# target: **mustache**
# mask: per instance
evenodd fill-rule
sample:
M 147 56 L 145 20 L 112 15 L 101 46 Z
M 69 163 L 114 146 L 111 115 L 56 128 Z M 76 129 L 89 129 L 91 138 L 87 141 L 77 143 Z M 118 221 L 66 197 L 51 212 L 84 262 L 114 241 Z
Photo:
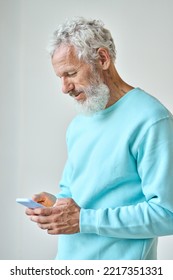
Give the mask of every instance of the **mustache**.
M 79 89 L 81 90 L 74 90 L 69 92 L 69 94 L 71 97 L 79 95 L 81 92 L 85 92 L 85 90 L 83 89 Z
M 83 92 L 83 94 L 84 92 L 87 96 L 89 92 L 90 94 L 90 91 L 97 86 L 98 86 L 103 83 L 101 82 L 103 81 L 101 81 L 99 76 L 95 74 L 92 74 L 95 76 L 91 78 L 90 77 L 88 86 L 84 87 L 81 87 L 81 88 L 77 90 L 77 89 L 70 91 L 68 93 L 71 97 L 75 97 L 79 95 L 79 94 Z

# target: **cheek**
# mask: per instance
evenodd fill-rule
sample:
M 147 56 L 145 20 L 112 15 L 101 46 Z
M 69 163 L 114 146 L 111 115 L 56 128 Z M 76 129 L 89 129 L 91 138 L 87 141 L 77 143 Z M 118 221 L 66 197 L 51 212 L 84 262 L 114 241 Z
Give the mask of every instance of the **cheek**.
M 92 77 L 95 76 L 94 73 L 95 72 L 91 70 L 91 66 L 87 65 L 83 66 L 85 67 L 82 67 L 78 73 L 77 77 L 74 79 L 75 85 L 76 88 L 81 87 L 79 86 L 84 87 L 85 87 L 89 86 L 92 80 Z
M 92 81 L 92 77 L 93 75 L 89 72 L 86 72 L 82 73 L 82 74 L 79 79 L 78 82 L 81 86 L 86 86 L 90 85 L 91 81 Z
M 77 79 L 75 83 L 75 87 L 78 88 L 83 87 L 87 87 L 90 83 L 89 78 L 88 78 L 84 75 L 83 74 L 83 78 Z

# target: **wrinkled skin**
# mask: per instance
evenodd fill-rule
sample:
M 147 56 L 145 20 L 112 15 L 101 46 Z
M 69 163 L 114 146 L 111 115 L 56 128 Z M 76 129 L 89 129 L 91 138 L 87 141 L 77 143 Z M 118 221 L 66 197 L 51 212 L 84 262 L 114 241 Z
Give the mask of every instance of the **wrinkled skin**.
M 79 232 L 79 223 L 80 207 L 75 203 L 73 199 L 69 198 L 65 198 L 57 199 L 53 195 L 46 193 L 43 193 L 33 196 L 33 199 L 38 202 L 47 207 L 43 208 L 38 208 L 32 209 L 28 208 L 26 209 L 26 213 L 30 218 L 30 220 L 36 223 L 41 229 L 46 230 L 50 234 L 71 234 Z

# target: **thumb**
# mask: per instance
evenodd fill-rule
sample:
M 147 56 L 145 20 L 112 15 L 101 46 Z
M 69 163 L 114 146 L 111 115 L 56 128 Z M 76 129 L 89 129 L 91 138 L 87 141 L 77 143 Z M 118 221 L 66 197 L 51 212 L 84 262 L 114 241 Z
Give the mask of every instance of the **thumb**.
M 34 194 L 32 197 L 33 200 L 39 203 L 43 202 L 45 200 L 42 194 L 41 193 L 39 194 Z

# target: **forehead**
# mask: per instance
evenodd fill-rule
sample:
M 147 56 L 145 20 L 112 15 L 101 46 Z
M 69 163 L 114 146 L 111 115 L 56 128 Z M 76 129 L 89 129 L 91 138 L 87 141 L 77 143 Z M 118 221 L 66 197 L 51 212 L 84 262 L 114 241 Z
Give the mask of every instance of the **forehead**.
M 77 56 L 75 48 L 72 46 L 61 45 L 55 52 L 52 58 L 52 64 L 56 73 L 60 75 L 61 74 L 65 71 L 69 71 L 73 69 L 74 68 L 78 67 L 83 63 Z

